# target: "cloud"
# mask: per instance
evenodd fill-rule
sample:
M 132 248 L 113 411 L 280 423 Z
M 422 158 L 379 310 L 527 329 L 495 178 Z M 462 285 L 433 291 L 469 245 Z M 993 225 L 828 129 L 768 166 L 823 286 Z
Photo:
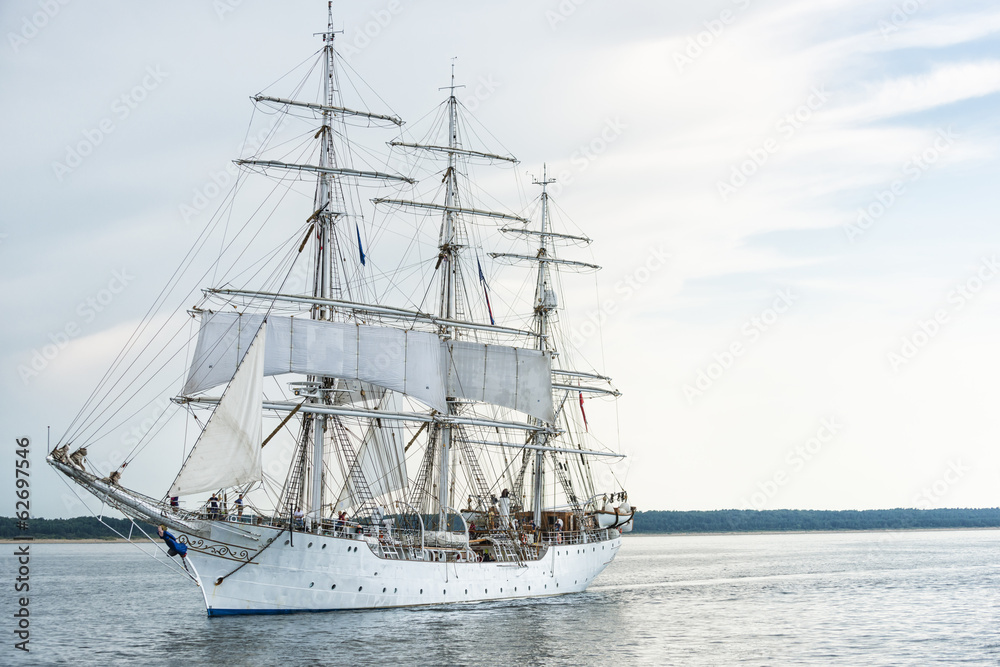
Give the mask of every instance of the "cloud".
M 884 38 L 872 48 L 879 50 L 892 50 L 918 48 L 941 48 L 976 41 L 1000 31 L 1000 12 L 986 12 L 982 13 L 970 13 L 952 17 L 939 15 L 929 19 L 914 19 L 894 24 L 890 14 L 887 23 L 899 29 L 893 30 L 880 26 L 880 31 Z
M 994 60 L 940 65 L 925 73 L 863 84 L 862 89 L 857 95 L 861 99 L 854 103 L 844 106 L 830 114 L 830 119 L 842 123 L 863 123 L 905 115 L 984 96 L 1000 91 L 1000 61 Z

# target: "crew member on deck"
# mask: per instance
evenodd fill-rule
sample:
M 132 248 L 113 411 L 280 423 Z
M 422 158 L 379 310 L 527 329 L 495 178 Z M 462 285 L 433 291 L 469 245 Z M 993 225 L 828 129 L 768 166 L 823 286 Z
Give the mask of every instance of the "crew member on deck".
M 510 500 L 509 495 L 509 490 L 504 488 L 498 501 L 498 509 L 501 521 L 501 528 L 505 529 L 509 529 Z
M 214 519 L 218 517 L 219 507 L 219 500 L 217 496 L 213 493 L 208 502 L 208 514 L 210 519 Z

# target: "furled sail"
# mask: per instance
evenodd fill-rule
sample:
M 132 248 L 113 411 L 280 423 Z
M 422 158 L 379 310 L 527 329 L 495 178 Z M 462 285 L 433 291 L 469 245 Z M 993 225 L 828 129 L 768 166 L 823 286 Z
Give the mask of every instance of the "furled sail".
M 262 480 L 261 453 L 262 425 L 263 374 L 266 347 L 265 338 L 266 324 L 260 321 L 259 328 L 213 414 L 170 488 L 169 496 L 188 495 Z
M 270 316 L 268 320 L 264 376 L 291 372 L 362 381 L 413 397 L 442 412 L 447 412 L 446 396 L 486 402 L 521 411 L 549 423 L 553 418 L 550 353 L 540 351 L 463 341 L 442 341 L 433 333 L 337 322 Z M 262 319 L 261 315 L 229 313 L 204 313 L 191 369 L 182 393 L 189 395 L 225 383 L 232 377 L 242 351 L 247 349 Z

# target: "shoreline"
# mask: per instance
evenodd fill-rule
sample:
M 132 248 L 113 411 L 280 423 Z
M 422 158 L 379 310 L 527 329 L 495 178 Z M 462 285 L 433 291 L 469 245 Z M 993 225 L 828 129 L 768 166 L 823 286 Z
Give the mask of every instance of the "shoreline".
M 1000 526 L 987 526 L 967 527 L 925 527 L 866 529 L 814 530 L 807 530 L 735 531 L 674 532 L 638 532 L 626 533 L 622 537 L 663 536 L 697 536 L 720 535 L 772 535 L 795 534 L 823 534 L 909 532 L 971 531 L 1000 530 Z
M 702 536 L 763 535 L 771 535 L 832 534 L 853 534 L 899 532 L 977 531 L 1000 530 L 1000 526 L 984 526 L 982 527 L 930 527 L 867 529 L 816 530 L 760 531 L 676 532 L 654 532 L 626 533 L 623 538 L 675 536 L 683 537 Z M 67 543 L 82 544 L 128 544 L 128 540 L 117 538 L 104 539 L 100 538 L 40 538 L 28 540 L 12 538 L 0 538 L 0 543 L 15 544 L 30 542 L 38 544 L 63 544 Z
M 122 538 L 111 538 L 107 539 L 97 538 L 37 538 L 30 539 L 2 538 L 0 543 L 13 544 L 31 543 L 42 544 L 57 544 L 64 543 L 87 544 L 126 544 L 130 541 Z

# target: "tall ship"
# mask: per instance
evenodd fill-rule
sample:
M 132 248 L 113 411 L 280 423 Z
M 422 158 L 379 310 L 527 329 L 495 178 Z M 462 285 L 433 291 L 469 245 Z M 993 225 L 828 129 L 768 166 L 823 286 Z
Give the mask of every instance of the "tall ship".
M 560 323 L 562 275 L 592 272 L 600 267 L 562 252 L 591 244 L 586 234 L 560 226 L 546 171 L 532 178 L 538 197 L 510 208 L 488 192 L 504 168 L 517 175 L 517 161 L 474 119 L 456 95 L 454 63 L 443 103 L 410 130 L 356 75 L 337 50 L 331 9 L 320 49 L 310 60 L 251 100 L 267 126 L 238 161 L 230 192 L 46 461 L 99 502 L 98 515 L 112 507 L 134 520 L 128 540 L 166 546 L 151 524 L 166 536 L 172 558 L 157 559 L 199 585 L 209 615 L 345 610 L 554 596 L 583 591 L 614 560 L 635 513 L 614 474 L 621 452 L 592 433 L 584 406 L 611 404 L 620 395 L 607 376 L 581 360 Z M 180 467 L 167 492 L 134 490 L 129 478 Z M 354 135 L 377 135 L 380 153 Z M 151 415 L 142 428 L 128 430 L 133 421 Z M 355 104 L 367 95 L 381 106 Z

